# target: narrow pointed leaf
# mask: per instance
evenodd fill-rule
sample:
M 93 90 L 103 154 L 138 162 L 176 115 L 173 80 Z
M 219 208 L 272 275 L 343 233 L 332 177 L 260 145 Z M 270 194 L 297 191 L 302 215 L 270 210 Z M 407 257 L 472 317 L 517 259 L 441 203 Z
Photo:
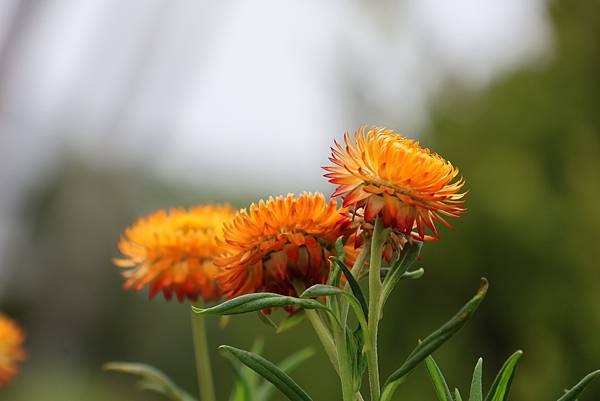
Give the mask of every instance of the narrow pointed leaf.
M 303 299 L 272 293 L 262 292 L 243 295 L 224 302 L 215 306 L 205 309 L 192 306 L 192 308 L 195 313 L 207 315 L 231 315 L 259 311 L 268 308 L 291 306 L 300 307 L 306 309 L 320 309 L 327 310 L 326 306 L 319 302 L 311 299 Z
M 349 285 L 352 292 L 360 304 L 366 319 L 368 319 L 368 305 L 365 297 L 359 284 L 352 273 L 342 261 L 338 259 L 335 260 L 341 269 Z
M 506 361 L 497 375 L 484 401 L 508 401 L 510 391 L 510 387 L 516 370 L 516 366 L 518 361 L 523 354 L 523 352 L 519 350 L 512 354 Z
M 312 401 L 309 395 L 292 380 L 288 375 L 275 365 L 264 358 L 256 354 L 229 346 L 223 345 L 218 349 L 229 352 L 244 364 L 256 372 L 271 383 L 287 397 L 290 401 Z
M 482 371 L 483 359 L 479 358 L 474 370 L 470 390 L 469 401 L 483 401 L 482 382 Z
M 387 379 L 381 399 L 383 401 L 390 401 L 397 387 L 404 379 L 416 366 L 448 340 L 464 326 L 480 304 L 487 293 L 488 283 L 486 279 L 482 279 L 482 284 L 476 295 L 466 304 L 461 308 L 457 314 L 437 330 L 422 341 L 417 346 L 408 357 L 401 367 L 397 370 Z
M 427 369 L 429 373 L 435 389 L 439 401 L 453 401 L 452 396 L 444 376 L 439 367 L 431 355 L 425 359 Z
M 124 373 L 136 376 L 141 379 L 138 383 L 138 388 L 145 390 L 153 391 L 162 395 L 174 401 L 196 401 L 193 397 L 180 388 L 165 374 L 159 370 L 149 365 L 139 363 L 119 362 L 110 362 L 103 365 L 104 370 Z
M 455 401 L 463 401 L 462 397 L 458 388 L 455 388 Z
M 569 390 L 560 398 L 556 401 L 575 401 L 577 397 L 595 378 L 600 377 L 600 370 L 592 372 L 586 376 L 579 382 Z
M 315 352 L 312 348 L 308 347 L 294 353 L 278 363 L 278 365 L 282 371 L 289 374 L 295 370 L 304 362 L 313 356 Z M 267 401 L 271 396 L 275 388 L 270 382 L 263 382 L 257 391 L 255 401 Z
M 254 391 L 258 385 L 260 378 L 255 372 L 247 367 L 242 365 L 238 360 L 237 362 L 241 367 L 241 371 L 248 380 L 252 387 L 252 391 Z M 262 337 L 258 337 L 254 339 L 254 340 L 250 349 L 250 352 L 261 355 L 264 349 L 265 345 L 264 339 Z

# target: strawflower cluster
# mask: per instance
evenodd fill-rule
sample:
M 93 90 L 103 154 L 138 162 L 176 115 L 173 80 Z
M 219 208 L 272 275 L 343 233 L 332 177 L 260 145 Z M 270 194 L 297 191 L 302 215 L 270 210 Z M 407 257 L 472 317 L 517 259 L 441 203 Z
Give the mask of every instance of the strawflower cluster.
M 425 362 L 440 401 L 462 401 L 459 389 L 451 393 L 431 354 L 463 327 L 486 295 L 488 284 L 484 278 L 478 292 L 459 312 L 432 334 L 421 341 L 401 366 L 381 382 L 378 357 L 378 330 L 386 300 L 401 281 L 421 278 L 424 269 L 411 269 L 425 241 L 440 239 L 437 223 L 450 227 L 448 218 L 456 218 L 465 213 L 465 182 L 456 167 L 439 155 L 423 147 L 416 141 L 385 128 L 360 128 L 352 135 L 346 132 L 343 143 L 334 142 L 325 176 L 335 187 L 330 198 L 318 193 L 270 197 L 237 211 L 226 205 L 199 205 L 186 209 L 161 210 L 141 218 L 125 231 L 118 245 L 121 255 L 113 260 L 125 278 L 125 287 L 139 291 L 147 287 L 150 299 L 161 292 L 168 301 L 174 294 L 179 301 L 189 300 L 192 304 L 192 318 L 200 401 L 215 401 L 204 321 L 204 315 L 231 315 L 254 312 L 264 321 L 280 330 L 305 317 L 311 324 L 339 379 L 342 401 L 363 401 L 363 375 L 368 374 L 370 401 L 391 401 L 397 389 L 417 366 Z M 292 401 L 313 400 L 284 370 L 255 353 L 228 346 L 220 346 L 234 366 L 238 379 L 231 399 L 239 401 L 266 401 L 275 387 Z M 106 368 L 142 376 L 141 386 L 178 401 L 193 401 L 192 397 L 155 369 L 141 364 L 109 363 Z M 507 401 L 515 366 L 522 353 L 517 352 L 504 364 L 485 401 Z M 481 360 L 475 368 L 469 401 L 482 401 Z M 600 375 L 599 371 L 590 374 L 558 400 L 572 401 L 593 378 Z M 278 309 L 288 310 L 290 316 L 277 323 L 269 313 Z M 262 384 L 245 376 L 243 369 L 253 370 L 265 379 Z M 310 355 L 301 352 L 293 357 L 297 363 Z M 360 281 L 368 278 L 368 291 L 363 292 Z M 350 312 L 354 315 L 358 328 L 351 327 Z

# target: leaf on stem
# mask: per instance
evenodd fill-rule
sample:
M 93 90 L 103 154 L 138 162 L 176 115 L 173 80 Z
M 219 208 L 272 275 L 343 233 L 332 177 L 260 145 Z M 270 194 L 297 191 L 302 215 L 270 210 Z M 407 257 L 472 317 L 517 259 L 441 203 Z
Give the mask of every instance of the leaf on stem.
M 425 360 L 427 369 L 429 373 L 435 389 L 439 401 L 453 401 L 453 399 L 444 376 L 439 367 L 436 363 L 433 357 L 430 355 Z
M 597 371 L 592 372 L 586 376 L 579 382 L 569 390 L 560 398 L 556 401 L 575 401 L 577 396 L 589 385 L 591 381 L 597 377 L 600 377 L 600 370 L 595 370 Z
M 509 357 L 504 364 L 497 375 L 484 401 L 507 401 L 509 396 L 510 388 L 516 369 L 517 362 L 523 354 L 523 351 L 518 350 Z
M 316 309 L 329 310 L 326 306 L 319 302 L 311 299 L 302 299 L 273 293 L 263 292 L 255 293 L 242 295 L 209 308 L 199 308 L 192 305 L 192 308 L 195 313 L 207 315 L 227 315 L 240 314 L 258 311 L 269 308 L 292 306 L 300 307 L 306 309 Z
M 334 258 L 335 262 L 339 265 L 349 285 L 352 292 L 360 304 L 366 319 L 368 319 L 368 305 L 365 297 L 359 284 L 352 273 L 343 262 L 339 258 Z
M 287 397 L 290 401 L 312 401 L 309 395 L 283 371 L 275 365 L 264 358 L 256 354 L 226 345 L 219 346 L 220 350 L 226 351 L 235 357 L 241 362 L 270 382 Z
M 421 278 L 424 274 L 425 272 L 423 268 L 421 268 L 411 271 L 407 271 L 402 274 L 400 278 L 401 279 L 415 280 Z
M 104 370 L 124 373 L 133 375 L 141 378 L 137 384 L 140 389 L 153 391 L 166 397 L 174 401 L 195 401 L 195 398 L 190 395 L 186 392 L 178 387 L 168 376 L 159 370 L 151 366 L 140 363 L 118 362 L 110 362 L 103 365 Z
M 286 373 L 290 373 L 295 370 L 304 362 L 313 356 L 314 356 L 315 352 L 312 348 L 308 347 L 296 352 L 284 359 L 278 364 L 281 370 Z M 269 382 L 263 382 L 256 392 L 256 401 L 267 401 L 272 394 L 275 387 Z
M 459 331 L 469 319 L 480 304 L 487 293 L 488 283 L 486 279 L 482 277 L 482 284 L 476 295 L 466 304 L 461 308 L 457 314 L 437 330 L 422 341 L 417 346 L 408 357 L 401 367 L 397 370 L 387 379 L 381 399 L 383 401 L 390 401 L 397 387 L 412 370 L 421 362 Z
M 483 359 L 479 358 L 474 370 L 470 390 L 469 401 L 483 401 L 482 378 L 482 371 Z

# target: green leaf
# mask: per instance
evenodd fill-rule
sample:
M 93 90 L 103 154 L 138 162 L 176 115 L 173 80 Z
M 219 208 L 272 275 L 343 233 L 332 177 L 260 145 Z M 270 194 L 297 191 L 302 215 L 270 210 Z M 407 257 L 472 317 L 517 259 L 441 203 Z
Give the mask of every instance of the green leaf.
M 262 292 L 243 295 L 224 302 L 215 306 L 205 309 L 192 306 L 192 308 L 195 313 L 207 315 L 227 315 L 240 314 L 258 311 L 268 308 L 291 306 L 300 307 L 306 309 L 318 309 L 329 310 L 326 306 L 319 302 L 311 299 L 303 299 L 272 293 Z
M 288 374 L 295 370 L 304 362 L 313 356 L 314 356 L 315 352 L 312 348 L 308 347 L 296 352 L 289 356 L 283 360 L 278 364 L 281 370 Z M 264 382 L 257 391 L 256 401 L 267 401 L 271 396 L 275 387 L 269 382 Z
M 342 261 L 338 259 L 335 260 L 341 269 L 350 287 L 352 292 L 360 304 L 364 314 L 365 318 L 368 319 L 368 305 L 365 297 L 359 284 L 355 278 L 352 273 Z
M 504 364 L 497 375 L 484 401 L 507 401 L 509 396 L 510 388 L 515 372 L 516 366 L 518 361 L 523 354 L 523 351 L 518 350 L 509 357 Z
M 483 401 L 482 380 L 482 371 L 483 359 L 479 358 L 474 370 L 470 390 L 469 401 Z
M 393 373 L 387 380 L 382 394 L 381 401 L 390 401 L 397 387 L 416 366 L 459 331 L 469 319 L 480 304 L 487 293 L 488 285 L 487 279 L 483 278 L 481 286 L 476 295 L 466 304 L 461 308 L 457 314 L 436 331 L 420 342 L 400 368 Z
M 242 365 L 239 361 L 237 363 L 242 366 L 242 370 L 243 374 L 247 377 L 251 384 L 253 389 L 257 386 L 260 378 L 256 373 L 247 367 Z M 254 339 L 254 340 L 250 349 L 250 352 L 261 355 L 265 347 L 265 343 L 263 337 L 258 337 Z
M 436 363 L 433 357 L 430 355 L 425 360 L 427 368 L 433 383 L 439 401 L 453 401 L 452 396 L 444 376 L 439 367 Z
M 363 378 L 367 365 L 366 356 L 363 351 L 364 345 L 364 339 L 363 330 L 359 327 L 354 332 L 347 330 L 345 331 L 347 352 L 351 368 L 352 376 L 352 385 L 355 392 L 359 391 L 362 384 Z
M 591 381 L 597 377 L 600 377 L 600 370 L 595 370 L 597 371 L 592 372 L 586 376 L 579 382 L 564 394 L 558 401 L 574 401 L 579 394 L 584 390 Z
M 137 383 L 140 389 L 153 391 L 162 395 L 174 401 L 196 401 L 193 397 L 180 388 L 165 374 L 159 370 L 149 365 L 139 363 L 117 362 L 110 362 L 103 365 L 103 370 L 125 373 L 140 377 L 142 379 Z
M 286 396 L 290 401 L 312 401 L 309 395 L 294 382 L 288 375 L 275 365 L 264 358 L 256 354 L 226 345 L 222 345 L 219 349 L 229 352 L 244 364 L 256 372 L 270 382 Z
M 425 271 L 423 268 L 421 268 L 411 271 L 407 271 L 403 273 L 400 277 L 400 279 L 404 279 L 413 280 L 419 279 L 424 275 Z
M 359 302 L 354 295 L 338 287 L 320 284 L 316 284 L 307 289 L 301 294 L 301 298 L 315 298 L 325 296 L 331 296 L 342 295 L 348 300 L 356 315 L 360 325 L 365 330 L 367 330 L 367 318 L 364 313 L 364 311 Z
M 462 397 L 458 388 L 455 388 L 455 401 L 463 401 Z

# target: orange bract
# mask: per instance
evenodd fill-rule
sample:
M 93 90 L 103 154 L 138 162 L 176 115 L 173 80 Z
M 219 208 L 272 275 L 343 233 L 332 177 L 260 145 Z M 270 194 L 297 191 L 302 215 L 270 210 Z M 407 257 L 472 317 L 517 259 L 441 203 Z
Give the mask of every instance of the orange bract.
M 187 298 L 195 302 L 200 294 L 205 301 L 218 299 L 222 294 L 215 279 L 216 269 L 212 261 L 217 249 L 217 237 L 221 235 L 223 222 L 232 217 L 234 212 L 229 206 L 216 205 L 194 206 L 188 210 L 180 208 L 167 211 L 161 210 L 140 219 L 132 226 L 126 229 L 118 245 L 123 257 L 113 259 L 115 264 L 124 269 L 123 275 L 126 279 L 125 288 L 133 288 L 138 291 L 148 284 L 151 299 L 161 290 L 166 299 L 170 299 L 174 291 L 180 302 Z
M 329 173 L 325 175 L 330 182 L 339 185 L 332 196 L 343 196 L 343 205 L 355 209 L 364 208 L 364 218 L 366 222 L 371 222 L 380 215 L 386 227 L 392 227 L 407 235 L 415 228 L 419 238 L 425 239 L 425 227 L 429 228 L 436 239 L 439 235 L 434 223 L 437 221 L 449 226 L 442 216 L 457 217 L 465 212 L 463 198 L 466 193 L 459 192 L 465 184 L 462 178 L 455 180 L 459 172 L 452 164 L 428 149 L 419 147 L 419 143 L 383 128 L 371 128 L 367 132 L 361 127 L 353 137 L 345 133 L 345 147 L 336 142 L 330 159 L 336 166 L 324 167 Z
M 25 335 L 23 331 L 17 324 L 7 317 L 0 313 L 0 389 L 18 373 L 17 363 L 23 361 L 26 355 L 23 346 Z
M 224 226 L 224 240 L 221 247 L 223 254 L 215 259 L 215 264 L 221 267 L 220 281 L 225 294 L 230 297 L 253 292 L 266 291 L 289 295 L 297 295 L 294 286 L 295 281 L 305 287 L 325 282 L 329 271 L 328 257 L 334 253 L 336 239 L 343 234 L 350 219 L 341 213 L 334 200 L 328 200 L 320 193 L 305 193 L 297 197 L 289 193 L 286 198 L 279 196 L 251 205 L 248 212 L 245 208 L 237 213 L 233 220 Z

